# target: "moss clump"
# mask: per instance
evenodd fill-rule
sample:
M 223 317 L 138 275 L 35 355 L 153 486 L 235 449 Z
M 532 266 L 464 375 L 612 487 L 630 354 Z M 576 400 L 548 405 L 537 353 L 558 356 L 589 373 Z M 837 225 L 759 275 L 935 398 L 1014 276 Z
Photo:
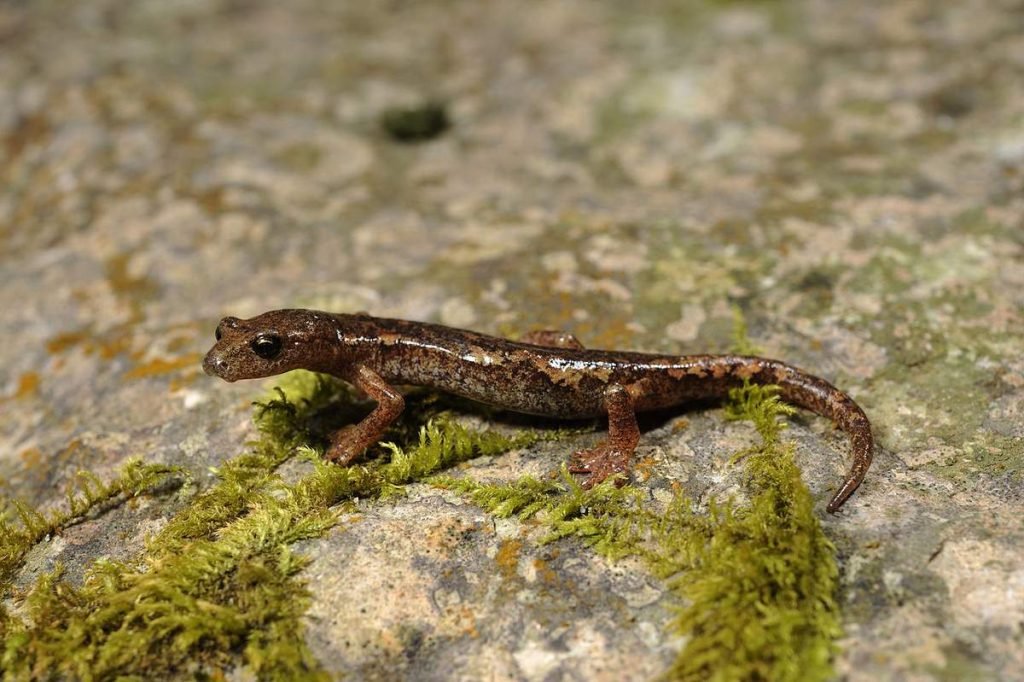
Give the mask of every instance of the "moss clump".
M 42 578 L 22 600 L 20 617 L 0 613 L 4 645 L 0 668 L 6 679 L 192 677 L 199 672 L 223 671 L 242 665 L 261 679 L 319 679 L 325 677 L 304 643 L 301 619 L 310 597 L 299 575 L 307 560 L 290 550 L 296 541 L 320 536 L 338 522 L 340 503 L 400 493 L 402 486 L 481 454 L 494 454 L 537 440 L 535 433 L 507 436 L 491 431 L 472 431 L 457 423 L 441 402 L 423 393 L 411 396 L 403 420 L 393 429 L 397 442 L 381 448 L 392 456 L 345 468 L 323 463 L 316 452 L 337 422 L 366 410 L 343 384 L 305 373 L 289 378 L 275 396 L 255 406 L 254 417 L 260 435 L 248 451 L 217 468 L 218 483 L 199 495 L 147 543 L 146 551 L 132 563 L 95 562 L 79 587 L 64 581 L 59 570 Z M 310 471 L 293 485 L 286 484 L 274 470 L 300 451 L 308 454 Z
M 84 519 L 90 514 L 118 504 L 126 499 L 160 489 L 166 485 L 179 482 L 183 472 L 181 468 L 157 464 L 144 464 L 140 459 L 130 458 L 121 468 L 118 475 L 106 484 L 91 472 L 81 471 L 76 474 L 74 486 L 66 494 L 67 508 L 43 513 L 19 500 L 0 500 L 0 507 L 4 510 L 0 520 L 0 597 L 8 596 L 8 585 L 18 570 L 23 566 L 26 553 L 35 545 L 46 537 L 57 533 Z M 13 513 L 21 523 L 13 523 L 9 518 Z
M 762 438 L 762 445 L 737 454 L 746 458 L 745 472 L 750 498 L 749 504 L 712 501 L 706 514 L 700 514 L 691 502 L 678 492 L 665 510 L 651 507 L 634 489 L 617 489 L 610 481 L 585 492 L 564 472 L 561 481 L 545 482 L 528 477 L 509 484 L 484 484 L 465 479 L 435 478 L 433 483 L 465 493 L 472 501 L 499 516 L 542 517 L 551 530 L 542 543 L 570 536 L 579 537 L 608 558 L 639 554 L 684 604 L 672 624 L 673 631 L 686 637 L 686 644 L 665 677 L 674 680 L 822 680 L 832 676 L 831 659 L 840 630 L 835 594 L 838 577 L 833 545 L 827 540 L 813 511 L 813 501 L 794 462 L 792 446 L 780 442 L 781 417 L 792 410 L 778 399 L 777 388 L 747 385 L 730 393 L 729 418 L 752 420 Z
M 560 479 L 544 481 L 528 476 L 508 484 L 484 484 L 464 478 L 436 477 L 429 480 L 435 485 L 463 493 L 476 504 L 503 518 L 517 516 L 523 520 L 542 513 L 550 531 L 540 542 L 546 543 L 567 537 L 579 538 L 603 555 L 618 558 L 636 551 L 638 511 L 642 494 L 638 489 L 616 486 L 616 477 L 611 477 L 591 489 L 584 489 L 571 475 L 563 464 Z
M 730 417 L 753 420 L 764 442 L 750 453 L 745 470 L 751 495 L 748 507 L 734 504 L 712 505 L 708 516 L 685 541 L 681 570 L 670 580 L 673 588 L 690 602 L 674 622 L 675 629 L 691 636 L 669 673 L 672 678 L 687 680 L 719 679 L 818 680 L 832 676 L 831 660 L 841 631 L 835 595 L 838 578 L 834 547 L 824 534 L 813 510 L 813 500 L 794 462 L 793 446 L 779 442 L 780 423 L 776 417 L 791 410 L 780 402 L 774 387 L 746 386 L 731 393 Z
M 737 306 L 732 307 L 733 325 L 732 333 L 733 339 L 732 352 L 741 355 L 757 355 L 761 354 L 761 350 L 749 339 L 746 320 L 741 309 Z

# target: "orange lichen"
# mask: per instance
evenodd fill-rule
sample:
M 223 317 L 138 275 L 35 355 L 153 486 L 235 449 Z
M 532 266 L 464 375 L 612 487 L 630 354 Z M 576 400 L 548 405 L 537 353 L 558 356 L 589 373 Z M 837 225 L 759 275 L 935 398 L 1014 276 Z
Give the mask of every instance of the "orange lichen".
M 195 342 L 193 335 L 178 335 L 169 339 L 166 344 L 167 351 L 173 353 L 178 353 L 187 349 L 193 346 Z
M 634 473 L 639 481 L 642 482 L 647 481 L 651 476 L 656 463 L 656 461 L 654 457 L 648 455 L 638 458 L 634 466 Z
M 112 334 L 106 335 L 102 341 L 98 341 L 94 346 L 87 346 L 87 352 L 91 353 L 94 352 L 98 353 L 101 358 L 109 360 L 121 354 L 128 353 L 131 358 L 136 359 L 141 356 L 141 351 L 130 351 L 134 337 L 128 333 Z
M 673 433 L 677 433 L 681 432 L 685 430 L 689 427 L 690 423 L 689 419 L 684 417 L 676 419 L 672 422 L 671 427 Z
M 533 566 L 540 581 L 549 586 L 554 586 L 560 583 L 558 573 L 550 566 L 549 562 L 541 558 L 535 558 L 533 561 Z
M 475 524 L 465 522 L 460 519 L 446 519 L 429 525 L 425 532 L 425 537 L 431 550 L 442 552 L 452 550 L 460 544 L 465 533 L 476 528 Z
M 455 622 L 455 626 L 460 630 L 462 634 L 471 638 L 477 638 L 480 634 L 478 629 L 476 615 L 471 607 L 463 605 L 451 613 L 452 617 Z
M 180 357 L 169 359 L 157 358 L 132 368 L 125 373 L 125 378 L 133 379 L 167 374 L 175 372 L 184 368 L 193 368 L 198 365 L 201 356 L 197 353 L 191 353 Z
M 38 447 L 30 447 L 20 452 L 19 456 L 26 468 L 33 468 L 40 464 L 43 459 L 43 453 Z
M 84 344 L 91 336 L 91 329 L 87 328 L 60 333 L 46 341 L 46 349 L 51 354 L 60 354 L 76 346 Z
M 222 186 L 217 186 L 210 189 L 199 192 L 194 197 L 197 203 L 203 208 L 205 212 L 211 215 L 216 215 L 222 213 L 225 208 L 225 192 Z
M 7 396 L 0 396 L 0 402 L 31 397 L 39 393 L 40 379 L 38 373 L 29 371 L 22 374 L 19 378 L 18 383 L 11 395 Z
M 30 145 L 41 140 L 50 134 L 51 126 L 46 116 L 41 113 L 35 113 L 21 118 L 14 127 L 3 139 L 3 145 L 9 160 L 17 158 Z
M 518 539 L 508 539 L 501 542 L 495 560 L 501 574 L 506 580 L 510 580 L 515 579 L 518 573 L 518 564 L 523 545 L 522 541 Z
M 153 297 L 158 291 L 158 284 L 146 275 L 136 276 L 129 273 L 129 263 L 133 254 L 129 252 L 122 252 L 106 260 L 106 272 L 107 282 L 113 294 L 120 300 L 128 305 L 131 311 L 132 319 L 137 321 L 143 319 L 142 308 L 143 302 Z
M 98 354 L 102 359 L 111 359 L 125 352 L 135 359 L 140 356 L 142 352 L 130 350 L 135 337 L 128 326 L 121 325 L 101 335 L 94 334 L 91 327 L 86 327 L 76 330 L 60 333 L 47 340 L 46 347 L 49 353 L 55 355 L 61 354 L 75 347 L 79 347 L 88 355 Z

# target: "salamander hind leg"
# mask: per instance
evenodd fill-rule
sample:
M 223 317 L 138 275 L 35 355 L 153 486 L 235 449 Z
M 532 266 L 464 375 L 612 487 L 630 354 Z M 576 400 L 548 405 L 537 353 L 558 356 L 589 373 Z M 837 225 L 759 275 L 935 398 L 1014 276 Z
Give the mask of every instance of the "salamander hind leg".
M 605 406 L 608 414 L 609 430 L 608 438 L 592 449 L 581 451 L 574 454 L 569 463 L 569 472 L 582 476 L 582 485 L 589 489 L 613 475 L 621 475 L 617 484 L 624 485 L 631 468 L 631 459 L 639 440 L 639 431 L 632 399 L 626 388 L 618 384 L 607 387 L 604 396 Z
M 535 330 L 526 333 L 520 337 L 520 342 L 546 347 L 554 347 L 580 350 L 585 349 L 583 345 L 575 336 L 570 333 L 559 330 Z

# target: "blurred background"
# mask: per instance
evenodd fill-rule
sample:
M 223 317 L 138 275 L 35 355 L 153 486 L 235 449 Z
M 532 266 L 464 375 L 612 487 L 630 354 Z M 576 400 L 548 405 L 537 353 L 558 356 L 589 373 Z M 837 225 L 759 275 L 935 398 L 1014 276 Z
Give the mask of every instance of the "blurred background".
M 1024 4 L 1018 0 L 754 1 L 336 2 L 43 0 L 0 5 L 0 493 L 39 505 L 57 505 L 79 468 L 110 474 L 130 455 L 189 468 L 199 481 L 251 434 L 247 408 L 258 387 L 222 384 L 202 375 L 199 364 L 221 315 L 245 317 L 276 307 L 310 307 L 431 321 L 511 336 L 536 327 L 569 329 L 588 346 L 686 353 L 728 350 L 737 308 L 762 351 L 822 375 L 851 393 L 871 416 L 880 447 L 875 467 L 844 518 L 821 518 L 839 551 L 845 630 L 836 670 L 850 679 L 1011 679 L 1024 669 L 1024 530 L 1020 517 L 1024 464 Z M 373 678 L 419 668 L 527 679 L 653 678 L 674 651 L 651 605 L 648 626 L 559 650 L 557 632 L 526 645 L 508 630 L 456 654 L 436 632 L 426 653 L 409 654 L 386 607 L 360 616 L 367 630 L 362 648 L 340 644 L 352 621 L 329 622 L 324 615 L 346 610 L 330 597 L 344 573 L 323 550 L 309 644 L 325 669 Z M 37 553 L 18 579 L 23 587 L 58 561 L 78 569 L 99 556 L 130 557 L 177 503 L 153 500 L 131 514 L 82 524 Z M 806 478 L 819 504 L 843 467 L 846 443 L 823 421 L 801 416 L 790 428 Z M 734 430 L 714 411 L 694 413 L 684 434 L 660 432 L 649 442 L 672 462 L 708 453 Z M 682 472 L 699 495 L 716 484 L 704 470 Z M 612 632 L 620 615 L 601 615 L 595 632 Z

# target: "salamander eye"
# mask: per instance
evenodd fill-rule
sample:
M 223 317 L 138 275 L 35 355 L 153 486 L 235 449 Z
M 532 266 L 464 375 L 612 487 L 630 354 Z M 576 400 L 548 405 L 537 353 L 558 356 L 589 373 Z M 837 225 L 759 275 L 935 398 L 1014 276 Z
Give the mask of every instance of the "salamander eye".
M 280 337 L 270 334 L 257 336 L 250 345 L 254 353 L 261 358 L 269 360 L 274 358 L 281 352 L 282 344 Z
M 222 337 L 222 330 L 220 326 L 218 326 L 215 331 L 215 339 L 216 341 L 220 341 Z

